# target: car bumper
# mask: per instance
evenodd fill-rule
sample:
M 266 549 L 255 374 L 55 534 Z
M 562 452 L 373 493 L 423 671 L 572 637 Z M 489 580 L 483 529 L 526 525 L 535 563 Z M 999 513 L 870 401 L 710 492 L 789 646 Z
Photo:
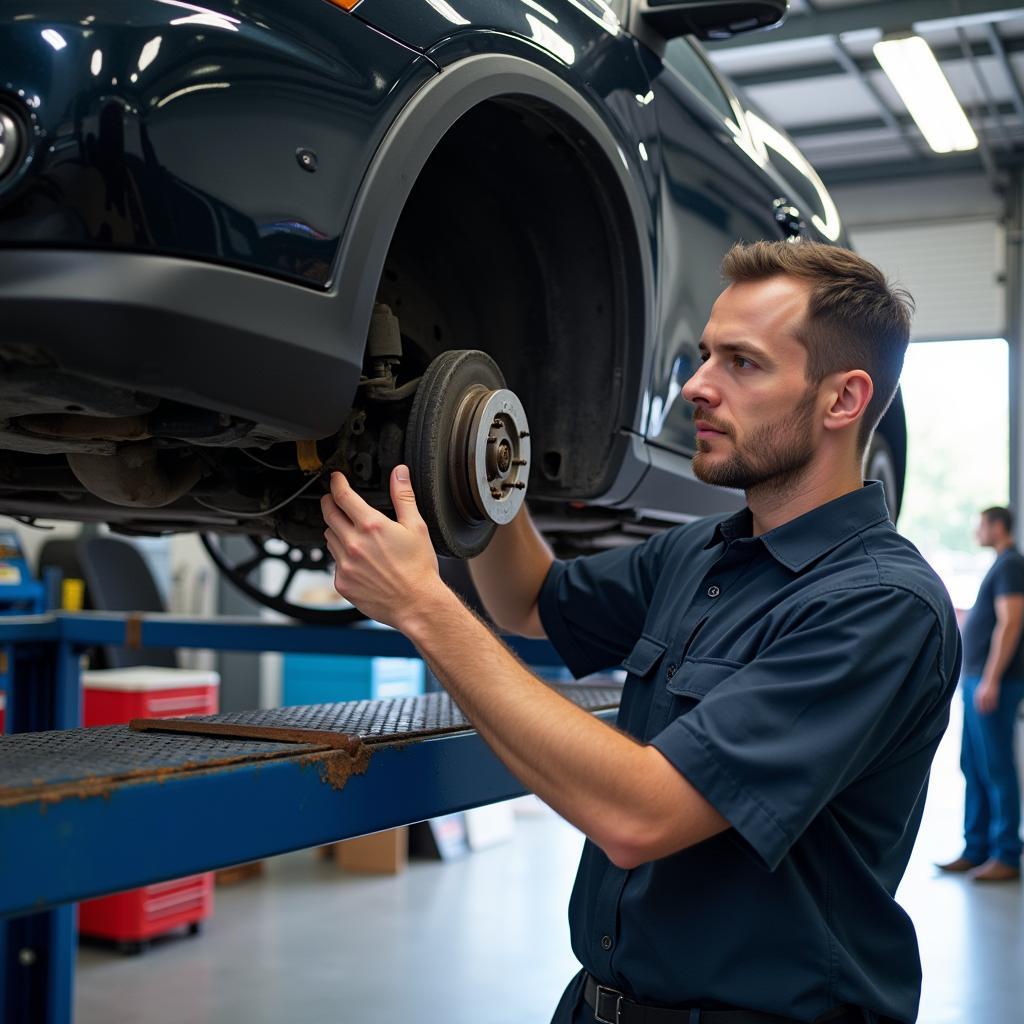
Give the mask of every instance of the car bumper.
M 9 249 L 0 251 L 0 362 L 27 361 L 65 373 L 245 419 L 254 423 L 253 436 L 275 441 L 325 437 L 335 432 L 347 414 L 359 377 L 364 339 L 346 338 L 334 314 L 336 296 L 245 271 L 171 257 L 87 251 Z M 3 382 L 0 378 L 0 419 L 5 413 Z

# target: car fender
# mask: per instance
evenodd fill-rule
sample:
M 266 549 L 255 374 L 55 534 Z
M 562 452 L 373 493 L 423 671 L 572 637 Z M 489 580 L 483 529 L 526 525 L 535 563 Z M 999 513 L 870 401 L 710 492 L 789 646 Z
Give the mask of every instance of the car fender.
M 656 213 L 648 189 L 648 172 L 637 168 L 636 145 L 625 148 L 621 127 L 610 122 L 583 87 L 567 79 L 566 71 L 534 49 L 529 57 L 510 52 L 468 52 L 459 40 L 429 54 L 443 69 L 441 74 L 426 82 L 404 108 L 382 142 L 363 181 L 332 275 L 331 290 L 337 297 L 340 334 L 354 342 L 365 337 L 380 276 L 399 217 L 420 172 L 445 133 L 470 109 L 485 101 L 507 96 L 544 103 L 572 122 L 576 131 L 604 155 L 606 186 L 615 188 L 629 209 L 631 243 L 639 269 L 639 285 L 633 307 L 643 314 L 642 336 L 647 342 L 654 323 L 654 257 Z M 624 431 L 639 430 L 644 404 L 635 400 L 647 375 L 644 354 L 652 346 L 639 344 L 627 368 L 625 394 L 631 397 L 629 421 L 620 424 Z M 487 43 L 522 52 L 530 45 L 509 37 L 497 41 L 492 34 Z M 634 465 L 614 490 L 631 489 L 645 465 Z M 633 446 L 622 445 L 623 456 L 636 450 Z

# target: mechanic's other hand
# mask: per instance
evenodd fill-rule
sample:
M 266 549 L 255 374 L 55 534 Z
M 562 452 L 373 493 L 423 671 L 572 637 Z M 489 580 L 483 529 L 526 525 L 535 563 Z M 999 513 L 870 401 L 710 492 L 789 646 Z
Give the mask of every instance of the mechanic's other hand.
M 983 715 L 991 714 L 997 709 L 999 700 L 1000 686 L 998 682 L 994 683 L 983 679 L 976 688 L 974 695 L 974 701 L 976 710 Z
M 427 609 L 443 584 L 439 577 L 437 560 L 426 525 L 418 511 L 407 467 L 398 465 L 392 473 L 390 483 L 391 496 L 398 518 L 397 523 L 369 506 L 351 487 L 342 473 L 331 474 L 330 493 L 322 496 L 321 505 L 327 529 L 325 533 L 328 548 L 335 561 L 334 589 L 369 617 L 402 630 L 405 618 Z

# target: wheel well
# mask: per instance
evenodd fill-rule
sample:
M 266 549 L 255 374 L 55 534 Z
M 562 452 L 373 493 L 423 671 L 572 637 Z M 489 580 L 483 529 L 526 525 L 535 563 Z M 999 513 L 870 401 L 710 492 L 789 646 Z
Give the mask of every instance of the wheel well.
M 534 455 L 530 494 L 555 498 L 592 498 L 608 490 L 618 468 L 614 443 L 620 428 L 633 422 L 640 381 L 644 331 L 643 278 L 634 217 L 603 151 L 571 118 L 536 98 L 521 96 L 487 100 L 470 109 L 448 130 L 422 169 L 399 219 L 385 263 L 378 296 L 399 316 L 406 349 L 406 372 L 420 372 L 439 351 L 460 348 L 479 348 L 493 357 L 524 404 L 529 419 Z

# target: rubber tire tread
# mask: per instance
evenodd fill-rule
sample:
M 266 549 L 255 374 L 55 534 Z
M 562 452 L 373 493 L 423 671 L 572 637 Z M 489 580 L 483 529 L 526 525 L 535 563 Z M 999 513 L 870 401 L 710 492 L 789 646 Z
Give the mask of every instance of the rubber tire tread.
M 891 520 L 895 523 L 898 519 L 902 503 L 902 489 L 898 476 L 898 464 L 891 444 L 882 434 L 876 431 L 871 440 L 865 460 L 865 479 L 871 479 L 870 467 L 876 452 L 882 451 L 888 459 L 894 475 L 895 494 L 891 493 L 886 486 L 885 490 L 885 496 Z

